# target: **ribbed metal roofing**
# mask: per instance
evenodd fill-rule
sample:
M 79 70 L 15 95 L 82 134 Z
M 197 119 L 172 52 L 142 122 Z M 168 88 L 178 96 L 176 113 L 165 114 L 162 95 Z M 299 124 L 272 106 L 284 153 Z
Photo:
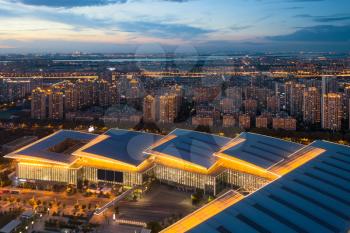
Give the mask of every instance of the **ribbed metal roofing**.
M 154 143 L 163 137 L 160 135 L 153 134 L 141 132 L 124 130 L 116 129 L 111 129 L 104 134 L 108 136 L 108 138 L 90 147 L 89 147 L 82 151 L 85 152 L 97 155 L 116 160 L 137 166 L 146 158 L 142 152 Z
M 335 144 L 323 141 L 316 141 L 309 146 L 325 149 L 326 151 L 314 159 L 296 169 L 279 179 L 273 182 L 230 207 L 194 228 L 189 232 L 196 233 L 211 232 L 225 233 L 276 232 L 347 232 L 350 228 L 350 147 Z
M 266 169 L 275 164 L 285 159 L 290 155 L 297 151 L 303 147 L 303 145 L 267 136 L 258 134 L 250 133 L 243 133 L 238 137 L 246 140 L 222 152 L 223 153 L 233 157 L 235 157 Z
M 153 150 L 165 154 L 176 157 L 195 164 L 208 168 L 215 163 L 216 157 L 212 155 L 231 140 L 230 138 L 223 137 L 215 135 L 194 131 L 180 129 L 176 129 L 169 135 L 175 135 L 176 137 L 152 149 Z

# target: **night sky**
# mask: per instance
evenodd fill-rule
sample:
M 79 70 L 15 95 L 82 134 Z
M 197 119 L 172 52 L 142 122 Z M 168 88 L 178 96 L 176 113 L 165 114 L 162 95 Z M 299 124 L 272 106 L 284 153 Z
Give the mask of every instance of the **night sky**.
M 0 0 L 0 52 L 70 52 L 75 50 L 90 52 L 122 52 L 151 51 L 158 52 L 169 49 L 180 51 L 291 51 L 350 51 L 350 0 L 344 0 Z

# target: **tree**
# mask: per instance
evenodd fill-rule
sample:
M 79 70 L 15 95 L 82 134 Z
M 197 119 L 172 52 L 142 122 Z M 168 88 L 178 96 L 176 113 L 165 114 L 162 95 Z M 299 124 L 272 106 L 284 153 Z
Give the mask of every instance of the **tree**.
M 117 215 L 119 215 L 119 208 L 116 204 L 114 207 L 114 213 Z
M 161 225 L 157 222 L 150 222 L 148 223 L 147 224 L 147 229 L 150 229 L 151 231 L 151 233 L 157 233 L 161 231 L 162 229 Z
M 89 186 L 89 182 L 86 178 L 83 182 L 83 184 L 86 188 L 87 187 Z
M 196 127 L 195 131 L 203 132 L 207 133 L 211 133 L 210 127 L 208 126 L 202 125 L 200 125 Z
M 29 204 L 34 208 L 37 204 L 36 200 L 33 198 L 32 197 L 29 201 Z
M 22 199 L 18 198 L 16 200 L 17 204 L 20 204 L 21 200 Z
M 77 184 L 77 188 L 80 192 L 82 190 L 83 184 L 82 180 L 78 180 Z

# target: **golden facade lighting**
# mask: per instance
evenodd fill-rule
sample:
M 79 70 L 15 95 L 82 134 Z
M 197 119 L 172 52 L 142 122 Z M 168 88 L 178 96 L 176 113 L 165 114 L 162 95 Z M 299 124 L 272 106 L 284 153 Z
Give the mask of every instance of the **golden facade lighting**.
M 163 233 L 179 233 L 186 232 L 191 229 L 210 218 L 236 203 L 244 198 L 244 196 L 231 190 L 230 191 L 217 198 L 211 202 L 194 212 L 172 225 L 160 232 Z

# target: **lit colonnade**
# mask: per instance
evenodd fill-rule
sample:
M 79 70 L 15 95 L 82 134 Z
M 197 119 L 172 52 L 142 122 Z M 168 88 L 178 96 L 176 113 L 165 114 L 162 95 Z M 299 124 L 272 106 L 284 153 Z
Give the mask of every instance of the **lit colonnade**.
M 350 228 L 350 168 L 350 147 L 324 141 L 316 141 L 298 151 L 294 155 L 278 164 L 273 166 L 274 172 L 282 172 L 282 176 L 247 196 L 238 196 L 234 194 L 218 198 L 214 206 L 221 205 L 212 212 L 213 207 L 210 203 L 199 210 L 185 217 L 176 223 L 163 230 L 162 233 L 175 232 L 179 233 L 223 232 L 227 233 L 236 232 L 240 233 L 267 232 L 348 232 Z M 222 198 L 233 200 L 228 202 L 221 202 Z
M 99 135 L 66 130 L 61 130 L 52 134 L 26 146 L 7 155 L 4 156 L 8 158 L 17 160 L 16 174 L 19 181 L 27 182 L 28 181 L 37 181 L 56 182 L 76 185 L 78 178 L 80 168 L 75 166 L 74 166 L 79 159 L 78 157 L 71 154 L 71 150 L 84 144 L 96 138 Z M 65 145 L 71 145 L 68 147 Z

